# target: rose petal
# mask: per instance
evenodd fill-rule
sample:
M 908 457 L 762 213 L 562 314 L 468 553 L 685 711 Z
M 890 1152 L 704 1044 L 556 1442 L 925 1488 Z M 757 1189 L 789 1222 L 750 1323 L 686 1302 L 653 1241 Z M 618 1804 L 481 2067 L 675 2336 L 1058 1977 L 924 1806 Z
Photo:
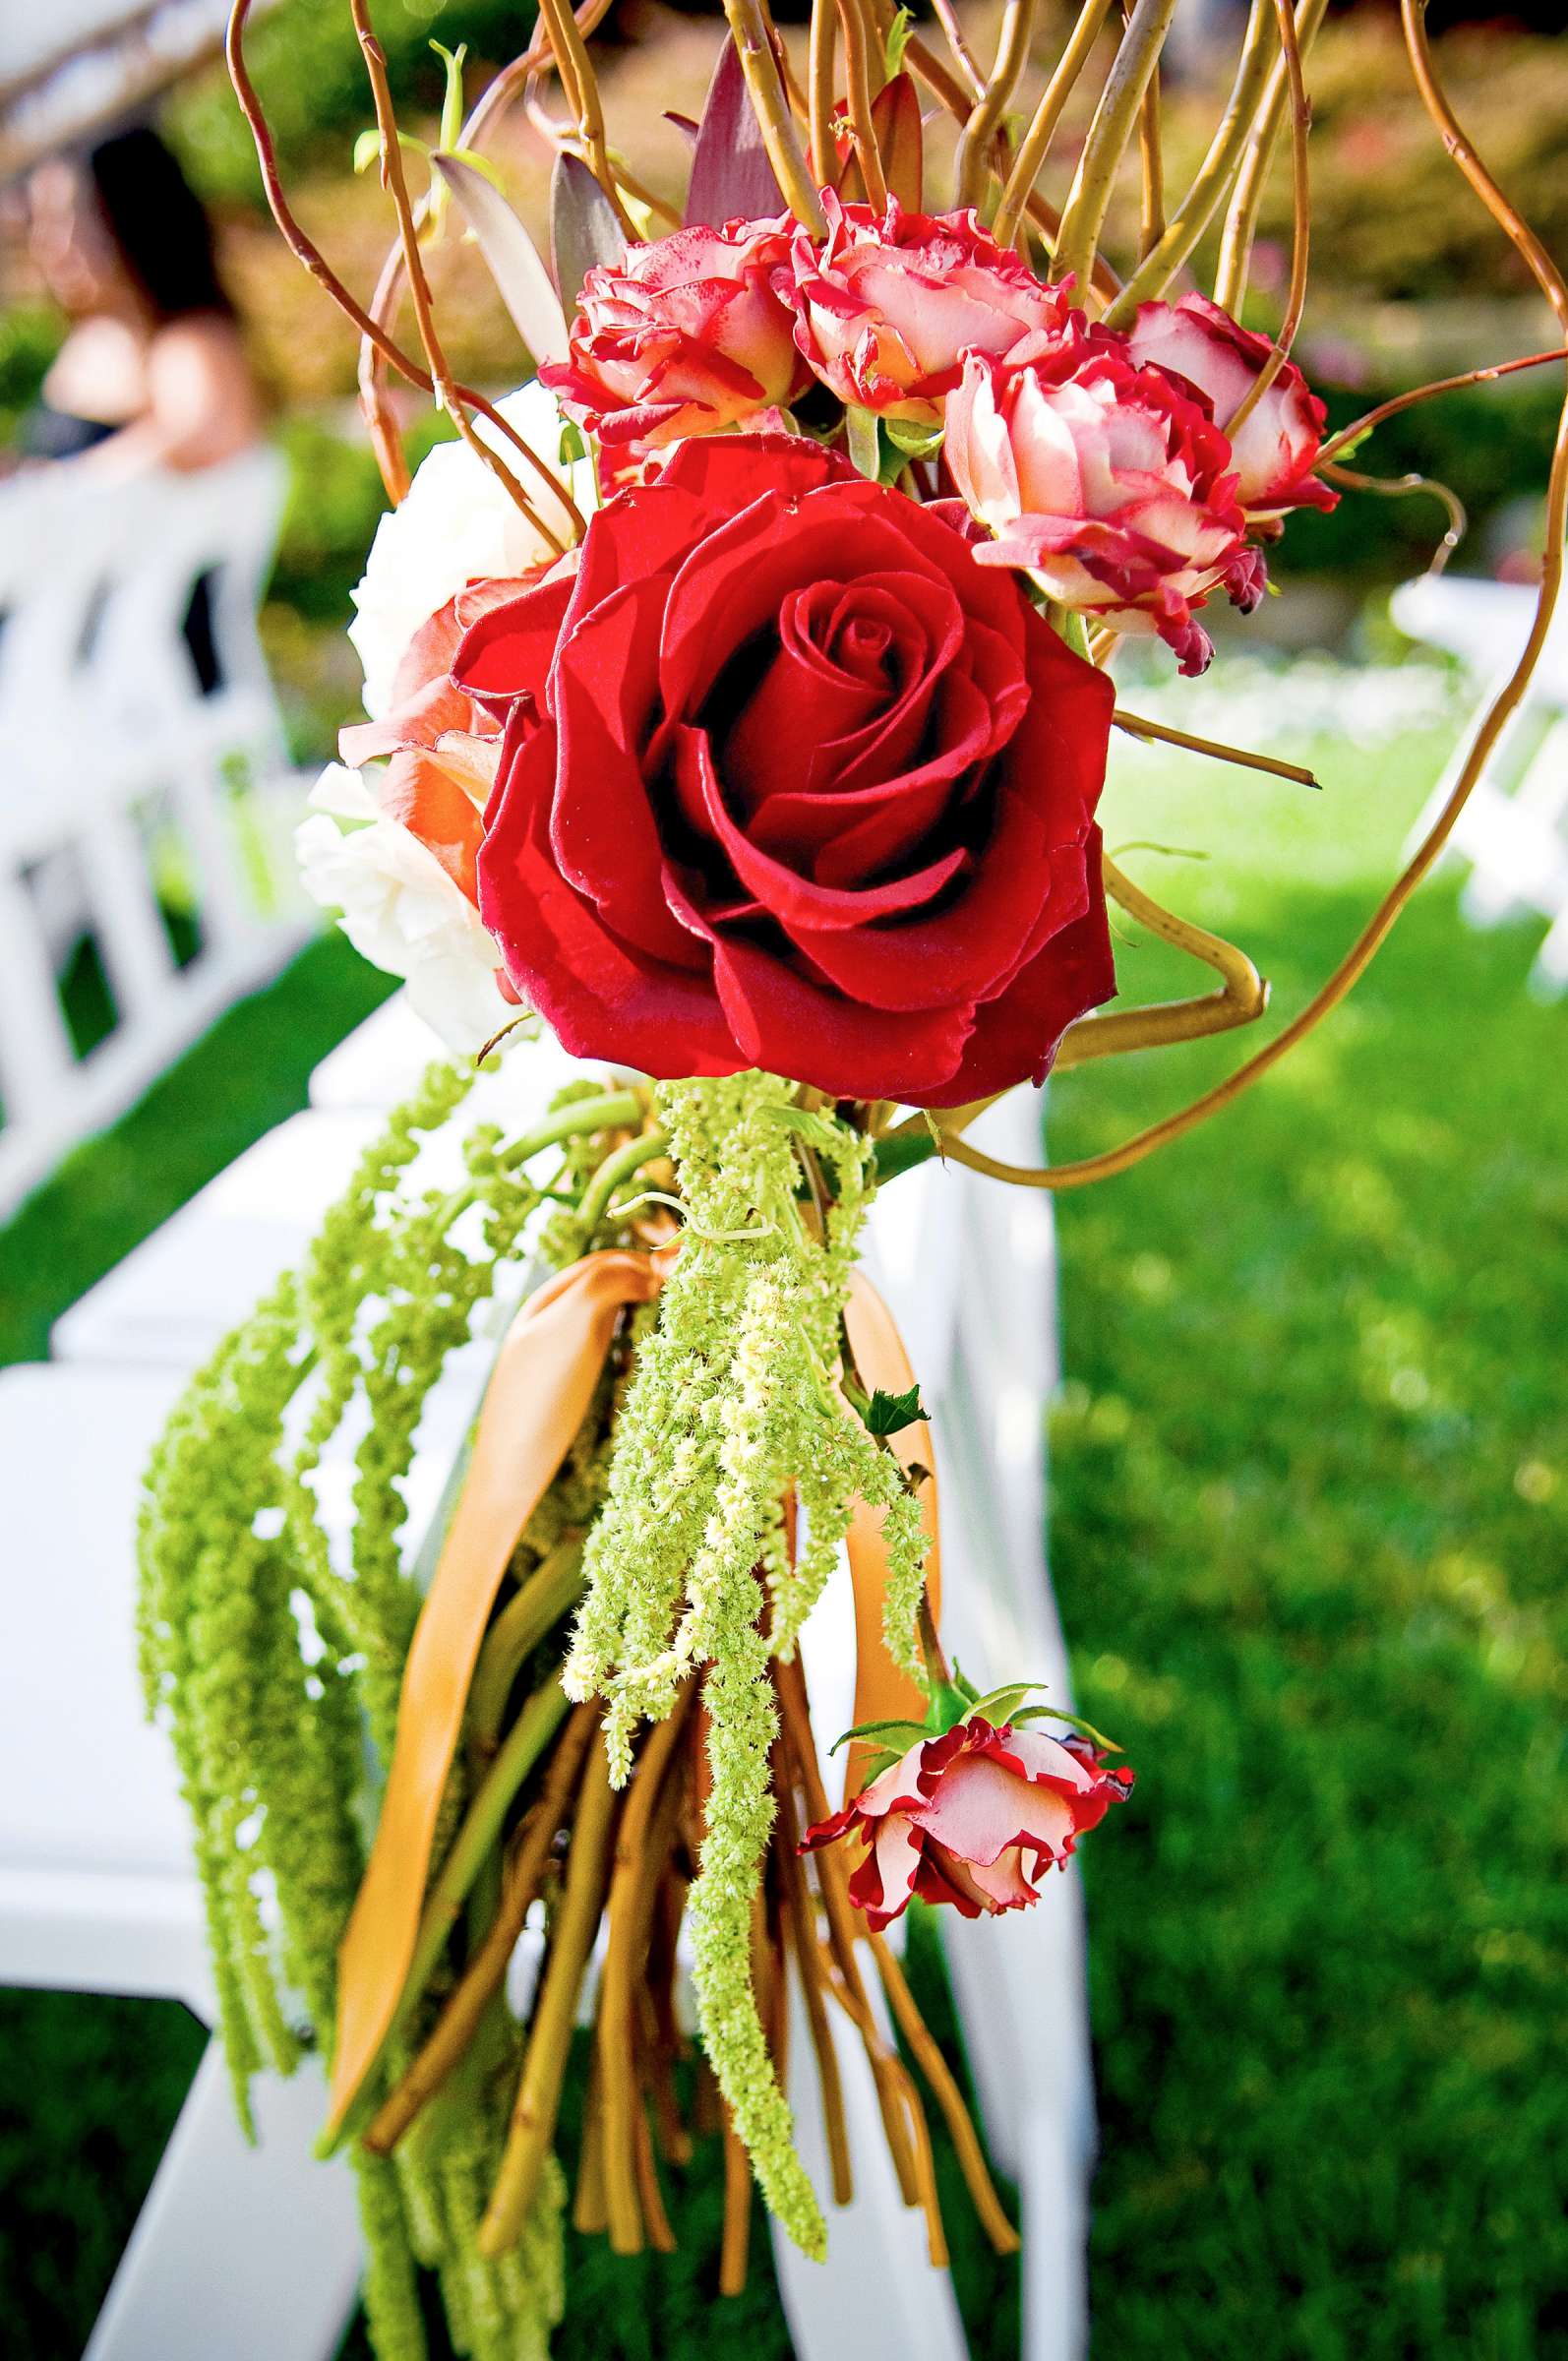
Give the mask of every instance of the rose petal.
M 1022 1779 L 990 1756 L 971 1752 L 960 1757 L 945 1771 L 923 1809 L 910 1815 L 912 1824 L 958 1860 L 979 1865 L 993 1864 L 1007 1846 L 1026 1841 L 1056 1856 L 1070 1846 L 1075 1820 L 1071 1804 L 1054 1789 Z
M 625 1061 L 661 1077 L 730 1073 L 755 1061 L 734 1042 L 708 977 L 634 953 L 606 926 L 595 907 L 563 877 L 549 843 L 548 826 L 556 773 L 556 734 L 549 724 L 527 736 L 512 724 L 477 864 L 480 914 L 502 950 L 508 973 L 523 997 L 544 1016 L 571 1055 Z
M 650 799 L 643 758 L 657 713 L 657 653 L 665 585 L 659 578 L 634 580 L 600 603 L 564 639 L 551 697 L 560 734 L 556 784 L 549 837 L 565 876 L 595 902 L 608 925 L 632 944 L 678 965 L 701 966 L 689 935 L 672 917 L 659 884 L 665 850 Z
M 677 763 L 682 776 L 683 809 L 699 810 L 738 877 L 761 906 L 795 938 L 808 932 L 857 931 L 927 902 L 936 895 L 965 861 L 963 849 L 955 849 L 921 870 L 861 890 L 824 889 L 757 849 L 726 812 L 706 734 L 684 727 L 677 736 Z
M 848 1098 L 877 1095 L 874 1077 L 881 1077 L 883 1095 L 920 1103 L 913 1094 L 938 1092 L 959 1062 L 972 1020 L 966 1008 L 924 1011 L 913 1017 L 861 1008 L 790 964 L 788 957 L 711 926 L 673 866 L 665 872 L 665 891 L 678 917 L 713 948 L 713 976 L 731 1035 L 744 1051 L 739 1063 L 788 1068 L 801 1081 Z

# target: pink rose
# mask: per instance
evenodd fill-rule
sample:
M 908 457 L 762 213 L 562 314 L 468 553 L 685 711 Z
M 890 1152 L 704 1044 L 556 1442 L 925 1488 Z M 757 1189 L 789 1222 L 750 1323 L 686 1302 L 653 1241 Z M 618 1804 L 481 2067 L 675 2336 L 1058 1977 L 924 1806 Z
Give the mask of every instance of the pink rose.
M 608 445 L 658 448 L 690 436 L 729 428 L 791 399 L 809 379 L 793 339 L 791 313 L 771 290 L 770 279 L 788 258 L 789 223 L 781 220 L 729 222 L 720 228 L 693 225 L 649 244 L 631 247 L 620 265 L 598 265 L 586 274 L 570 336 L 570 361 L 541 366 L 539 378 L 554 391 L 569 416 Z
M 1262 561 L 1247 545 L 1228 442 L 1199 402 L 1160 370 L 1129 363 L 1118 339 L 1093 330 L 1076 355 L 1048 337 L 1030 336 L 1001 358 L 972 352 L 946 408 L 945 457 L 965 503 L 995 537 L 975 550 L 978 563 L 1026 569 L 1051 598 L 1078 612 L 1103 616 L 1123 633 L 1158 634 L 1176 651 L 1185 674 L 1204 670 L 1213 647 L 1193 615 L 1217 586 L 1249 611 L 1263 594 Z
M 1268 338 L 1242 329 L 1229 314 L 1199 293 L 1189 293 L 1176 307 L 1153 301 L 1140 306 L 1128 338 L 1134 361 L 1155 365 L 1186 382 L 1209 400 L 1216 424 L 1230 437 L 1238 497 L 1249 516 L 1272 515 L 1298 505 L 1333 510 L 1340 496 L 1313 475 L 1326 425 L 1326 410 L 1294 363 L 1287 362 L 1233 437 L 1230 423 L 1273 350 Z
M 875 1932 L 901 1913 L 915 1892 L 930 1902 L 949 1902 L 968 1917 L 1028 1907 L 1038 1899 L 1038 1879 L 1052 1863 L 1064 1867 L 1080 1833 L 1093 1828 L 1135 1784 L 1129 1767 L 1107 1768 L 1098 1750 L 1076 1732 L 1060 1738 L 970 1717 L 936 1738 L 920 1741 L 839 1813 L 806 1833 L 802 1850 L 823 1846 L 856 1827 L 867 1837 L 869 1849 L 850 1880 L 849 1895 Z
M 822 196 L 830 226 L 820 247 L 803 230 L 796 235 L 791 254 L 797 342 L 812 368 L 841 401 L 901 419 L 932 424 L 939 421 L 941 397 L 958 384 L 965 351 L 1001 353 L 1031 331 L 1076 342 L 1084 333 L 1081 315 L 1070 309 L 1066 288 L 1047 285 L 980 227 L 973 211 L 939 215 L 905 212 L 893 197 L 881 217 L 865 205 L 844 206 L 830 190 Z

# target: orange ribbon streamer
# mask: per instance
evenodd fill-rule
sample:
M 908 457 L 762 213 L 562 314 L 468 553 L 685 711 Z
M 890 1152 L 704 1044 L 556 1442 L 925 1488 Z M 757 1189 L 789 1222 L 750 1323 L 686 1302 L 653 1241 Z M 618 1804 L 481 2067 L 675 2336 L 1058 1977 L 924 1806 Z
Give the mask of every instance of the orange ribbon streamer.
M 888 1568 L 882 1531 L 884 1511 L 857 1502 L 847 1542 L 853 1591 L 857 1651 L 854 1725 L 876 1721 L 924 1721 L 928 1701 L 913 1679 L 890 1659 L 882 1641 L 881 1626 Z M 870 1390 L 901 1395 L 915 1385 L 915 1376 L 900 1332 L 885 1302 L 861 1270 L 853 1273 L 845 1314 L 849 1341 L 863 1381 Z M 929 1539 L 927 1584 L 934 1620 L 940 1621 L 940 1576 L 937 1486 L 934 1446 L 929 1424 L 921 1420 L 888 1438 L 905 1473 L 917 1466 L 929 1472 L 918 1492 Z M 858 1743 L 851 1747 L 846 1796 L 859 1790 L 870 1749 Z
M 370 1859 L 340 1947 L 337 2021 L 327 2134 L 334 2137 L 390 2033 L 416 1945 L 438 1817 L 483 1635 L 516 1543 L 556 1475 L 586 1415 L 623 1310 L 655 1298 L 669 1258 L 614 1249 L 587 1256 L 538 1290 L 515 1316 L 501 1347 L 479 1417 L 471 1457 L 408 1656 L 400 1693 L 395 1745 Z M 881 1619 L 887 1573 L 881 1511 L 858 1505 L 848 1540 L 857 1638 L 856 1721 L 924 1717 L 925 1699 L 881 1646 Z M 869 1387 L 903 1393 L 915 1382 L 908 1357 L 887 1307 L 865 1277 L 855 1274 L 845 1314 L 856 1362 Z M 922 1421 L 891 1439 L 902 1464 L 934 1468 L 930 1430 Z M 932 1544 L 928 1575 L 935 1614 L 938 1600 L 935 1474 L 920 1493 Z
M 645 1254 L 612 1250 L 587 1256 L 538 1290 L 521 1308 L 502 1344 L 479 1417 L 469 1465 L 410 1649 L 400 1692 L 396 1740 L 370 1860 L 340 1947 L 337 2032 L 332 2066 L 328 2133 L 334 2133 L 388 2035 L 414 1950 L 437 1822 L 483 1633 L 516 1543 L 557 1473 L 588 1411 L 622 1311 L 647 1302 L 658 1292 L 659 1274 Z

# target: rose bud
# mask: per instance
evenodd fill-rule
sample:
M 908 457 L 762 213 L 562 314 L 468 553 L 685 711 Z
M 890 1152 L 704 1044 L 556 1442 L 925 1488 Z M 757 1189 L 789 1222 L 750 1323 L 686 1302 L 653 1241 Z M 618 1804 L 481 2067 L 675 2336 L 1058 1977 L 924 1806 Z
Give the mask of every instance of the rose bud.
M 571 333 L 569 361 L 542 365 L 539 375 L 573 420 L 608 446 L 654 449 L 691 436 L 730 428 L 792 398 L 810 379 L 793 339 L 791 315 L 769 284 L 788 255 L 788 224 L 781 220 L 690 226 L 647 245 L 632 246 L 620 264 L 596 266 L 586 274 Z
M 1273 350 L 1268 338 L 1243 329 L 1229 314 L 1199 293 L 1189 293 L 1176 306 L 1153 301 L 1140 306 L 1128 337 L 1133 359 L 1180 378 L 1207 398 L 1217 424 L 1230 438 L 1239 500 L 1250 518 L 1271 517 L 1293 507 L 1311 506 L 1328 512 L 1338 505 L 1338 494 L 1313 475 L 1326 425 L 1326 411 L 1295 364 L 1287 361 L 1234 437 L 1230 424 Z
M 980 227 L 973 211 L 937 215 L 906 212 L 892 197 L 881 216 L 865 205 L 844 206 L 830 190 L 822 196 L 829 227 L 822 245 L 801 230 L 790 249 L 797 341 L 813 370 L 841 401 L 895 418 L 931 424 L 939 422 L 941 398 L 958 383 L 965 350 L 1001 353 L 1029 332 L 1041 332 L 1064 342 L 1083 336 L 1083 317 L 1070 307 L 1066 286 L 1049 286 Z
M 1099 1750 L 1075 1732 L 1059 1737 L 1007 1725 L 997 1728 L 976 1714 L 939 1736 L 919 1741 L 836 1815 L 807 1832 L 801 1849 L 819 1847 L 856 1828 L 865 1836 L 869 1849 L 849 1880 L 849 1896 L 874 1932 L 902 1913 L 914 1893 L 933 1903 L 950 1903 L 968 1917 L 1029 1907 L 1039 1899 L 1038 1880 L 1052 1863 L 1064 1868 L 1079 1834 L 1096 1826 L 1112 1804 L 1126 1797 L 1135 1782 L 1129 1767 L 1107 1767 Z
M 1049 597 L 1071 609 L 1104 617 L 1124 634 L 1158 635 L 1176 652 L 1183 674 L 1203 671 L 1213 647 L 1193 614 L 1219 586 L 1246 610 L 1256 605 L 1263 586 L 1257 552 L 1247 549 L 1228 442 L 1200 403 L 1162 371 L 1129 363 L 1116 340 L 1093 331 L 1076 360 L 1047 338 L 1029 337 L 1000 359 L 978 353 L 967 356 L 962 383 L 948 399 L 945 455 L 953 477 L 972 514 L 996 537 L 975 549 L 979 564 L 1025 569 Z

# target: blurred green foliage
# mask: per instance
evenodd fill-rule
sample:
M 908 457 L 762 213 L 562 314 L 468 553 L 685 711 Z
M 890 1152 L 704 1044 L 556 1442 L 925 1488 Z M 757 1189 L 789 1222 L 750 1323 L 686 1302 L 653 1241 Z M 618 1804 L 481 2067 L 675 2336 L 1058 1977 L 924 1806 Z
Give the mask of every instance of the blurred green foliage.
M 277 5 L 256 16 L 246 34 L 246 58 L 269 116 L 280 165 L 287 173 L 334 164 L 349 172 L 354 136 L 374 120 L 362 60 L 348 8 L 316 0 L 277 0 Z M 467 43 L 474 64 L 504 62 L 526 43 L 535 12 L 528 0 L 382 0 L 372 13 L 398 107 L 436 115 L 441 107 L 445 75 L 431 39 Z M 216 68 L 182 85 L 165 111 L 164 126 L 193 181 L 211 203 L 262 203 L 262 191 L 252 142 L 223 72 Z
M 1510 524 L 1518 508 L 1530 515 L 1539 507 L 1562 400 L 1561 372 L 1547 368 L 1516 378 L 1455 392 L 1388 419 L 1346 462 L 1359 472 L 1391 481 L 1415 472 L 1448 486 L 1464 505 L 1470 527 L 1456 562 L 1462 570 L 1485 572 L 1493 538 Z M 1347 489 L 1333 515 L 1304 509 L 1289 517 L 1285 534 L 1270 550 L 1270 572 L 1282 583 L 1294 575 L 1336 575 L 1367 587 L 1399 581 L 1425 567 L 1448 525 L 1446 511 L 1429 493 L 1388 497 Z M 1331 427 L 1338 430 L 1396 390 L 1385 388 L 1328 394 Z
M 40 303 L 18 303 L 0 306 L 0 451 L 14 442 L 20 420 L 35 403 L 60 340 L 60 323 L 52 309 Z

